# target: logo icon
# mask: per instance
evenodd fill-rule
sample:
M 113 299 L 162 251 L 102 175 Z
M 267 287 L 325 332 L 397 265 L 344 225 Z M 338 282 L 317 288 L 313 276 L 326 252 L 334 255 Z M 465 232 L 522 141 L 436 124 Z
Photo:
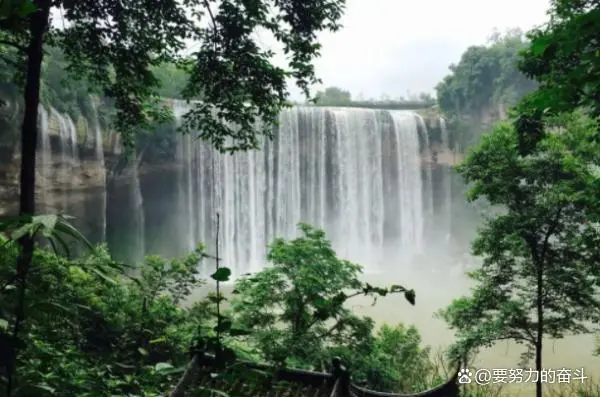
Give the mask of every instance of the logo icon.
M 468 369 L 464 368 L 458 372 L 458 382 L 461 384 L 470 384 L 471 382 L 471 377 L 473 376 L 472 372 Z

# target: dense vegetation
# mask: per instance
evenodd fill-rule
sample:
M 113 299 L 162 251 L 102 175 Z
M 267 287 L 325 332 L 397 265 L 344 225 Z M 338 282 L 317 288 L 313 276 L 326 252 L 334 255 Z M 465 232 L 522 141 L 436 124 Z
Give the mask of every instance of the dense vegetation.
M 41 85 L 41 103 L 47 108 L 53 108 L 72 119 L 77 128 L 79 142 L 84 144 L 86 137 L 85 123 L 97 123 L 104 132 L 105 149 L 110 150 L 108 138 L 114 129 L 117 115 L 114 100 L 105 94 L 100 87 L 67 71 L 68 63 L 62 51 L 56 47 L 49 47 L 44 58 Z M 170 160 L 174 157 L 176 136 L 174 123 L 168 120 L 164 123 L 138 132 L 135 137 L 135 142 L 138 149 L 138 155 L 143 152 L 141 161 L 157 163 Z M 153 68 L 161 86 L 155 92 L 161 99 L 183 99 L 182 92 L 189 77 L 187 72 L 171 63 L 166 63 Z M 19 138 L 16 119 L 22 117 L 22 113 L 4 115 L 0 118 L 6 127 L 3 129 L 2 140 L 6 146 L 16 148 Z M 0 86 L 0 98 L 15 103 L 20 102 L 18 85 L 14 85 L 14 75 L 7 73 Z M 0 60 L 0 67 L 9 72 L 15 71 L 11 64 L 17 60 L 15 53 L 10 53 Z
M 268 257 L 274 267 L 237 282 L 233 306 L 220 317 L 211 314 L 224 298 L 215 294 L 187 306 L 179 306 L 194 289 L 207 282 L 199 277 L 200 271 L 214 266 L 202 246 L 187 256 L 167 261 L 159 257 L 148 257 L 135 276 L 128 276 L 126 268 L 112 260 L 104 247 L 98 247 L 87 257 L 73 261 L 38 248 L 35 253 L 27 297 L 27 323 L 17 395 L 104 396 L 162 396 L 180 375 L 189 358 L 189 349 L 201 340 L 209 340 L 221 331 L 221 343 L 232 348 L 238 356 L 276 362 L 283 362 L 305 368 L 318 368 L 335 354 L 341 355 L 355 370 L 355 377 L 369 385 L 388 390 L 399 390 L 422 386 L 434 372 L 428 362 L 427 350 L 422 350 L 418 333 L 412 328 L 386 326 L 375 335 L 373 320 L 355 316 L 342 306 L 347 297 L 340 295 L 340 290 L 357 294 L 381 294 L 387 290 L 366 286 L 357 281 L 360 266 L 336 258 L 322 232 L 303 225 L 304 236 L 293 241 L 277 240 L 271 245 Z M 2 336 L 8 329 L 8 317 L 18 303 L 14 279 L 14 264 L 19 246 L 2 238 L 0 250 L 2 280 L 9 280 L 2 285 L 0 307 Z M 265 312 L 265 305 L 289 305 L 279 319 L 296 327 L 292 333 L 271 327 L 278 315 Z M 303 259 L 321 256 L 329 258 L 323 267 L 315 267 Z M 396 286 L 387 292 L 402 292 L 414 303 L 414 292 Z M 333 283 L 314 284 L 315 279 L 323 279 L 323 272 L 332 276 Z M 226 280 L 226 267 L 212 275 L 215 280 Z M 295 318 L 312 322 L 311 326 L 298 326 Z M 333 318 L 337 319 L 334 327 L 325 331 L 324 326 Z M 305 301 L 306 313 L 294 310 Z M 318 339 L 320 332 L 329 332 L 329 339 Z M 411 361 L 415 365 L 405 366 L 402 357 Z M 2 353 L 3 365 L 9 356 Z M 304 296 L 296 295 L 300 287 Z
M 496 125 L 471 152 L 458 170 L 472 186 L 468 199 L 484 198 L 503 209 L 502 213 L 492 217 L 485 223 L 473 245 L 474 253 L 483 257 L 483 266 L 469 275 L 476 282 L 472 295 L 456 300 L 442 314 L 457 331 L 459 341 L 454 352 L 462 356 L 500 340 L 511 339 L 528 347 L 524 360 L 535 359 L 535 369 L 542 370 L 544 337 L 561 338 L 566 335 L 592 332 L 590 325 L 599 323 L 600 303 L 598 296 L 600 281 L 598 244 L 600 240 L 598 196 L 599 190 L 598 156 L 600 63 L 597 33 L 600 29 L 600 9 L 597 2 L 556 0 L 552 4 L 551 23 L 529 33 L 530 42 L 523 52 L 518 66 L 524 75 L 535 80 L 539 88 L 522 98 L 512 112 L 510 121 Z M 537 379 L 536 396 L 542 397 L 542 379 Z
M 424 93 L 408 98 L 390 99 L 384 94 L 381 99 L 359 100 L 353 99 L 350 92 L 337 87 L 328 87 L 323 91 L 319 91 L 310 103 L 319 106 L 330 106 L 353 107 L 367 108 L 390 109 L 423 109 L 435 106 L 436 100 L 430 94 Z
M 169 120 L 170 115 L 157 93 L 160 83 L 151 69 L 172 63 L 190 74 L 182 93 L 186 99 L 202 98 L 187 115 L 183 125 L 189 130 L 202 131 L 201 136 L 223 152 L 257 147 L 260 135 L 270 136 L 279 113 L 287 104 L 287 77 L 292 78 L 308 97 L 310 85 L 317 82 L 312 61 L 318 54 L 320 46 L 316 40 L 317 33 L 324 30 L 337 30 L 345 4 L 344 0 L 318 0 L 299 4 L 274 1 L 253 2 L 221 1 L 215 8 L 209 1 L 142 1 L 92 2 L 37 0 L 3 0 L 0 10 L 0 49 L 3 58 L 14 67 L 14 78 L 5 82 L 13 83 L 22 94 L 24 108 L 21 128 L 18 235 L 11 235 L 20 249 L 12 262 L 13 270 L 7 277 L 15 301 L 3 318 L 7 326 L 2 330 L 4 383 L 9 397 L 29 385 L 25 377 L 25 348 L 33 343 L 29 335 L 32 330 L 28 317 L 30 282 L 37 269 L 34 259 L 36 235 L 42 225 L 44 230 L 68 227 L 64 220 L 55 218 L 49 223 L 36 223 L 36 154 L 39 131 L 38 119 L 42 90 L 43 60 L 46 51 L 53 45 L 61 50 L 67 62 L 66 69 L 76 77 L 84 77 L 94 89 L 100 89 L 116 105 L 115 125 L 130 153 L 135 146 L 137 135 Z M 258 28 L 269 30 L 284 48 L 290 61 L 285 69 L 271 64 L 272 52 L 263 50 L 256 42 L 252 34 Z M 65 15 L 67 23 L 53 25 L 52 17 Z M 191 42 L 195 45 L 193 54 L 185 54 L 182 50 Z M 58 89 L 49 89 L 50 96 Z M 265 124 L 256 124 L 260 118 Z
M 8 396 L 161 396 L 173 388 L 191 357 L 210 351 L 223 360 L 240 357 L 321 370 L 332 355 L 340 355 L 352 370 L 354 380 L 381 391 L 420 391 L 438 379 L 428 348 L 422 347 L 417 329 L 399 324 L 375 329 L 372 319 L 355 315 L 344 304 L 355 295 L 378 297 L 399 294 L 415 305 L 415 292 L 401 286 L 375 287 L 359 281 L 361 266 L 337 257 L 323 231 L 301 224 L 301 236 L 293 240 L 276 239 L 268 249 L 269 268 L 236 281 L 230 303 L 219 291 L 220 282 L 228 281 L 230 270 L 217 264 L 211 280 L 218 284 L 214 295 L 189 303 L 190 292 L 208 282 L 200 277 L 216 259 L 201 246 L 185 257 L 168 260 L 151 256 L 136 270 L 114 261 L 103 246 L 92 248 L 89 255 L 71 259 L 64 236 L 86 243 L 64 219 L 50 215 L 33 217 L 38 103 L 49 103 L 74 118 L 94 113 L 94 97 L 107 102 L 99 121 L 122 132 L 128 144 L 149 156 L 171 156 L 173 130 L 159 97 L 203 98 L 186 120 L 188 129 L 202 126 L 203 137 L 221 151 L 254 148 L 261 134 L 271 136 L 270 124 L 287 104 L 285 77 L 294 77 L 303 90 L 317 81 L 311 62 L 318 53 L 315 32 L 337 29 L 344 1 L 266 2 L 221 1 L 217 14 L 198 0 L 185 2 L 203 12 L 188 17 L 178 1 L 121 1 L 113 7 L 104 3 L 37 0 L 9 0 L 0 6 L 0 79 L 5 93 L 24 96 L 22 143 L 21 216 L 0 222 L 0 382 L 6 385 Z M 463 145 L 478 141 L 481 125 L 499 105 L 514 106 L 507 121 L 492 127 L 457 170 L 473 186 L 468 199 L 484 199 L 502 209 L 488 218 L 473 245 L 474 253 L 484 258 L 482 267 L 469 274 L 475 284 L 471 295 L 456 300 L 440 313 L 457 332 L 458 341 L 451 351 L 453 359 L 468 357 L 499 340 L 512 339 L 529 347 L 524 359 L 535 359 L 535 369 L 542 369 L 544 337 L 560 338 L 567 334 L 590 332 L 589 323 L 600 323 L 600 272 L 597 265 L 600 255 L 599 163 L 600 63 L 597 33 L 600 29 L 600 6 L 593 0 L 553 0 L 551 23 L 523 37 L 519 32 L 495 38 L 489 46 L 471 47 L 437 89 L 439 104 L 457 131 L 464 131 Z M 289 70 L 277 69 L 249 35 L 257 26 L 271 30 L 293 57 Z M 316 96 L 322 105 L 356 105 L 347 91 L 332 87 Z M 62 6 L 72 24 L 62 30 L 49 25 L 50 6 Z M 183 39 L 192 39 L 201 45 L 191 57 L 179 54 Z M 209 28 L 198 28 L 193 17 L 209 17 Z M 264 118 L 268 129 L 256 130 L 254 120 Z M 267 15 L 268 5 L 277 5 L 277 18 Z M 114 27 L 95 22 L 109 19 L 116 21 Z M 202 395 L 203 384 L 189 387 Z M 214 111 L 229 125 L 212 118 Z M 540 379 L 535 394 L 543 396 Z M 63 78 L 66 69 L 76 78 Z
M 458 64 L 449 66 L 451 73 L 442 80 L 436 87 L 436 91 L 438 103 L 459 143 L 461 148 L 469 147 L 478 141 L 481 131 L 490 128 L 492 123 L 504 117 L 509 108 L 525 95 L 535 89 L 536 83 L 527 77 L 519 70 L 518 65 L 520 57 L 518 53 L 527 47 L 528 42 L 521 31 L 509 31 L 505 36 L 495 34 L 487 45 L 469 47 L 463 54 Z

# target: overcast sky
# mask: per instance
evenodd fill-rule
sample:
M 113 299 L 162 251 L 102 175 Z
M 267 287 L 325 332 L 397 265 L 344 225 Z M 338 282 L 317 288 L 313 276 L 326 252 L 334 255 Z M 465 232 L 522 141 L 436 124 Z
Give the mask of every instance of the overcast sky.
M 433 92 L 435 86 L 448 72 L 449 65 L 458 62 L 462 53 L 470 46 L 484 44 L 495 28 L 502 32 L 513 27 L 526 31 L 547 21 L 546 11 L 549 7 L 550 0 L 347 0 L 347 8 L 342 20 L 343 28 L 336 33 L 324 32 L 318 37 L 322 47 L 322 56 L 315 62 L 317 74 L 324 82 L 323 86 L 337 86 L 350 91 L 354 97 L 379 98 L 386 93 L 390 98 L 406 97 L 408 93 Z M 278 53 L 275 62 L 281 65 L 286 61 L 271 35 L 258 32 L 256 38 L 265 47 L 270 47 Z M 290 83 L 290 90 L 293 100 L 305 100 L 299 89 Z M 57 13 L 55 23 L 64 23 Z
M 526 31 L 547 21 L 546 11 L 549 7 L 549 0 L 348 0 L 343 23 L 344 27 L 336 33 L 323 33 L 319 38 L 323 46 L 321 58 L 316 61 L 317 74 L 323 81 L 325 86 L 338 86 L 349 90 L 355 97 L 362 93 L 365 98 L 378 98 L 384 93 L 392 97 L 406 96 L 407 92 L 432 92 L 434 87 L 448 72 L 448 65 L 458 62 L 462 53 L 470 46 L 485 43 L 495 27 L 501 31 L 518 27 Z M 292 87 L 293 99 L 302 100 L 298 89 Z M 265 42 L 269 42 L 268 37 L 259 36 Z

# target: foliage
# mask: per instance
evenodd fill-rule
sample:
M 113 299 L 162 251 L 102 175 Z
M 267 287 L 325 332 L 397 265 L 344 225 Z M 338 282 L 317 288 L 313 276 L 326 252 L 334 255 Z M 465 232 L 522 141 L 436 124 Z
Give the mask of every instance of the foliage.
M 525 48 L 527 44 L 521 31 L 515 30 L 503 36 L 496 36 L 492 38 L 490 44 L 483 46 L 471 46 L 462 55 L 459 64 L 450 66 L 451 74 L 447 76 L 436 88 L 439 104 L 443 111 L 453 114 L 476 114 L 486 107 L 497 103 L 514 104 L 521 96 L 530 91 L 535 87 L 518 69 L 519 52 Z
M 99 246 L 90 257 L 79 260 L 68 260 L 40 249 L 36 250 L 27 290 L 27 319 L 25 331 L 28 342 L 19 358 L 21 365 L 15 396 L 37 395 L 89 396 L 136 395 L 161 396 L 175 374 L 173 368 L 184 363 L 201 318 L 205 313 L 200 305 L 185 310 L 176 303 L 187 296 L 190 290 L 203 282 L 197 277 L 202 254 L 201 249 L 185 257 L 169 261 L 150 256 L 140 270 L 140 276 L 132 279 L 124 275 L 122 267 L 111 260 L 105 248 Z M 3 260 L 0 271 L 4 279 L 9 279 L 14 270 L 11 266 L 18 251 L 15 245 L 4 240 L 0 248 L 0 256 Z M 17 301 L 16 289 L 9 283 L 1 291 L 0 310 L 6 325 Z
M 362 284 L 358 279 L 361 269 L 359 265 L 337 258 L 323 231 L 301 223 L 302 236 L 290 241 L 278 239 L 271 244 L 266 258 L 274 265 L 256 274 L 240 280 L 236 284 L 237 299 L 232 302 L 236 320 L 254 332 L 248 338 L 248 343 L 260 352 L 264 359 L 278 363 L 288 363 L 298 366 L 319 368 L 331 359 L 323 354 L 332 345 L 361 350 L 368 341 L 373 327 L 373 320 L 355 315 L 343 305 L 350 298 L 357 295 L 384 296 L 389 293 L 402 292 L 410 302 L 414 305 L 414 291 L 398 286 L 385 289 Z
M 93 105 L 90 93 L 94 89 L 84 81 L 71 78 L 65 72 L 67 63 L 62 52 L 55 48 L 49 48 L 43 67 L 42 75 L 43 83 L 41 87 L 41 92 L 42 102 L 47 106 L 54 106 L 59 112 L 67 114 L 75 121 L 82 116 L 92 120 L 93 109 L 91 109 Z
M 32 0 L 4 0 L 0 6 L 0 19 L 5 20 L 9 20 L 16 17 L 24 17 L 29 15 L 36 10 Z
M 320 91 L 316 94 L 315 99 L 315 103 L 322 105 L 337 105 L 350 104 L 351 100 L 351 96 L 350 92 L 337 87 L 327 87 L 324 91 Z
M 25 236 L 34 238 L 41 237 L 45 238 L 52 247 L 55 252 L 70 255 L 69 243 L 74 241 L 84 245 L 91 249 L 92 247 L 89 241 L 75 228 L 68 221 L 71 217 L 60 215 L 47 214 L 43 215 L 25 215 L 0 218 L 0 231 L 10 238 L 10 241 L 16 241 Z
M 530 152 L 544 135 L 543 116 L 554 115 L 582 108 L 589 112 L 596 120 L 600 115 L 600 101 L 597 94 L 600 89 L 600 45 L 597 40 L 597 33 L 600 28 L 600 8 L 596 1 L 586 0 L 576 1 L 552 0 L 551 21 L 546 25 L 529 33 L 531 44 L 525 52 L 519 68 L 528 76 L 539 82 L 539 89 L 523 101 L 515 111 L 516 127 L 520 134 L 520 143 L 522 152 Z
M 202 138 L 209 140 L 219 149 L 242 149 L 258 146 L 256 135 L 262 133 L 271 134 L 270 125 L 275 122 L 280 109 L 286 105 L 286 77 L 292 77 L 307 94 L 309 85 L 317 81 L 311 62 L 321 48 L 316 41 L 316 33 L 322 30 L 336 30 L 345 2 L 341 0 L 317 0 L 300 4 L 265 1 L 246 2 L 222 1 L 215 6 L 213 2 L 193 0 L 183 4 L 173 1 L 124 2 L 118 7 L 91 6 L 81 2 L 64 2 L 65 16 L 73 24 L 55 33 L 55 42 L 65 50 L 71 70 L 106 88 L 115 99 L 118 111 L 118 129 L 124 131 L 138 125 L 144 116 L 140 105 L 158 91 L 159 83 L 152 69 L 170 61 L 189 72 L 190 77 L 182 94 L 187 98 L 204 98 L 188 116 L 186 126 L 193 131 L 202 130 Z M 285 69 L 273 66 L 270 61 L 271 52 L 262 50 L 250 35 L 258 28 L 263 28 L 273 33 L 290 57 L 289 67 Z M 197 49 L 190 58 L 183 54 L 184 40 Z M 265 131 L 257 129 L 255 121 L 260 118 L 269 128 Z M 98 21 L 114 20 L 115 24 L 108 30 Z M 233 142 L 226 142 L 227 137 L 233 138 Z M 153 10 L 150 14 L 140 10 Z
M 480 347 L 489 346 L 497 340 L 511 339 L 528 347 L 524 360 L 535 356 L 537 368 L 541 366 L 543 337 L 560 338 L 567 334 L 590 332 L 587 325 L 600 320 L 598 294 L 600 290 L 600 274 L 597 265 L 600 254 L 600 235 L 597 225 L 600 213 L 597 200 L 600 178 L 595 166 L 600 161 L 598 144 L 592 139 L 595 135 L 594 122 L 580 113 L 545 120 L 554 130 L 539 143 L 539 153 L 524 156 L 519 153 L 517 131 L 508 123 L 498 124 L 468 156 L 458 170 L 472 186 L 469 194 L 470 201 L 484 196 L 492 204 L 504 206 L 506 212 L 488 220 L 473 243 L 473 254 L 483 256 L 483 266 L 469 275 L 476 283 L 471 296 L 455 300 L 442 314 L 453 329 L 457 330 L 459 342 L 455 348 L 455 354 L 461 355 Z
M 364 385 L 372 390 L 392 392 L 419 392 L 430 388 L 430 379 L 434 374 L 430 354 L 430 348 L 421 346 L 421 338 L 417 329 L 413 326 L 405 327 L 402 323 L 395 326 L 384 324 L 375 334 L 366 337 L 360 349 L 336 346 L 328 349 L 328 354 L 341 357 L 348 366 L 352 374 L 353 381 Z
M 186 307 L 181 306 L 192 290 L 205 283 L 198 275 L 203 266 L 202 259 L 208 257 L 202 246 L 187 256 L 169 260 L 149 255 L 139 269 L 130 269 L 112 260 L 103 245 L 86 257 L 70 260 L 38 248 L 35 252 L 27 290 L 27 319 L 23 333 L 27 340 L 19 357 L 19 371 L 14 396 L 111 396 L 115 395 L 158 396 L 170 389 L 181 373 L 190 353 L 201 351 L 221 354 L 224 365 L 237 356 L 258 359 L 274 352 L 270 347 L 248 342 L 265 337 L 266 330 L 260 325 L 255 326 L 258 333 L 254 336 L 244 320 L 255 316 L 246 309 L 221 312 L 218 306 L 227 300 L 219 292 Z M 302 226 L 307 236 L 290 242 L 275 240 L 270 260 L 284 260 L 288 254 L 296 253 L 297 257 L 318 260 L 319 267 L 303 266 L 294 273 L 303 292 L 330 299 L 329 306 L 315 297 L 310 303 L 316 303 L 323 317 L 329 312 L 328 319 L 318 320 L 316 328 L 305 329 L 304 340 L 310 339 L 309 333 L 342 322 L 323 343 L 307 349 L 313 357 L 291 356 L 289 362 L 302 366 L 328 361 L 338 353 L 348 363 L 356 380 L 364 380 L 369 387 L 384 387 L 390 390 L 423 390 L 423 375 L 429 372 L 429 349 L 420 348 L 420 338 L 415 328 L 385 326 L 375 335 L 372 320 L 355 316 L 333 299 L 342 297 L 336 288 L 348 283 L 355 286 L 358 294 L 384 295 L 389 291 L 403 292 L 414 303 L 414 293 L 397 286 L 388 291 L 354 282 L 358 265 L 336 259 L 321 231 Z M 0 243 L 0 279 L 7 280 L 0 288 L 0 339 L 5 338 L 14 321 L 12 314 L 18 298 L 13 264 L 19 247 L 2 236 Z M 238 283 L 238 299 L 245 302 L 257 298 L 258 289 L 244 289 L 247 279 Z M 210 276 L 217 283 L 228 281 L 231 271 L 221 267 Z M 267 268 L 253 276 L 258 282 L 272 279 L 273 273 Z M 328 275 L 340 269 L 342 282 L 322 277 L 321 266 Z M 277 342 L 287 343 L 287 335 L 273 335 Z M 294 302 L 283 300 L 281 306 Z M 287 299 L 281 290 L 279 297 Z M 7 363 L 2 360 L 0 370 Z
M 450 66 L 451 74 L 447 75 L 436 87 L 437 97 L 440 108 L 445 114 L 452 130 L 458 135 L 462 135 L 460 140 L 462 148 L 476 143 L 482 128 L 481 124 L 486 118 L 486 113 L 499 105 L 509 107 L 513 105 L 524 95 L 535 89 L 535 83 L 527 78 L 518 68 L 519 54 L 528 44 L 525 40 L 521 31 L 516 30 L 509 32 L 503 36 L 496 34 L 488 45 L 469 47 L 462 55 L 458 64 Z M 484 125 L 482 129 L 488 129 L 490 125 Z
M 365 108 L 388 109 L 422 109 L 431 107 L 435 105 L 436 101 L 430 94 L 422 93 L 416 96 L 412 96 L 408 99 L 402 98 L 395 100 L 383 97 L 379 100 L 352 99 L 350 92 L 337 87 L 328 87 L 323 91 L 319 91 L 313 100 L 308 103 L 313 103 L 318 106 L 330 106 L 353 107 Z
M 173 63 L 164 63 L 153 68 L 152 71 L 160 82 L 159 87 L 157 90 L 157 94 L 162 98 L 183 99 L 183 92 L 189 79 L 189 71 L 184 67 L 179 67 Z

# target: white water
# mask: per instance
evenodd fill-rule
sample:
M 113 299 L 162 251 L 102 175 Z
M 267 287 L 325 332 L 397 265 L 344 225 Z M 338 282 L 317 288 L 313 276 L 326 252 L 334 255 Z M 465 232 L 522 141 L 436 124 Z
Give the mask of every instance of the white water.
M 44 189 L 40 192 L 41 202 L 43 202 L 45 206 L 52 208 L 54 205 L 53 195 L 49 188 L 52 185 L 47 181 L 50 181 L 52 177 L 52 153 L 48 125 L 48 118 L 49 116 L 47 110 L 41 105 L 38 106 L 38 126 L 41 138 L 40 141 L 40 147 L 41 153 L 36 162 L 36 166 L 42 179 L 44 180 Z
M 36 188 L 39 193 L 39 199 L 38 211 L 48 213 L 57 213 L 78 216 L 79 220 L 74 222 L 81 227 L 86 222 L 95 230 L 100 230 L 99 234 L 95 237 L 101 240 L 105 238 L 106 216 L 106 194 L 105 187 L 106 179 L 102 141 L 102 132 L 99 125 L 95 109 L 90 120 L 85 123 L 89 126 L 87 132 L 93 149 L 93 157 L 84 160 L 92 163 L 84 170 L 80 152 L 80 146 L 88 145 L 87 139 L 79 143 L 75 122 L 71 117 L 58 111 L 51 107 L 47 109 L 40 105 L 38 120 L 40 140 L 38 160 L 36 164 L 39 178 Z M 87 206 L 85 200 L 89 195 L 78 191 L 86 188 L 89 182 L 88 177 L 101 178 L 93 183 L 99 184 L 100 191 L 93 194 L 94 203 Z M 91 124 L 93 132 L 89 128 Z
M 131 182 L 129 182 L 131 202 L 132 205 L 131 210 L 133 214 L 133 228 L 132 232 L 134 235 L 130 249 L 131 256 L 135 264 L 139 264 L 143 262 L 144 256 L 146 252 L 145 241 L 145 216 L 143 208 L 143 198 L 141 190 L 137 162 L 133 162 L 129 167 L 130 178 Z
M 100 210 L 103 215 L 101 228 L 102 232 L 100 237 L 103 242 L 106 238 L 106 227 L 107 222 L 106 218 L 107 204 L 107 192 L 106 187 L 107 179 L 104 155 L 103 135 L 98 116 L 95 98 L 93 96 L 91 102 L 92 118 L 91 123 L 93 130 L 93 135 L 96 161 L 97 161 L 101 164 L 103 173 L 102 177 L 104 182 L 103 184 L 105 188 L 100 192 Z
M 442 171 L 443 173 L 443 208 L 441 212 L 444 231 L 445 240 L 449 240 L 451 233 L 451 223 L 452 201 L 452 181 L 451 177 L 452 169 L 448 167 L 443 167 Z M 442 151 L 448 153 L 452 152 L 450 147 L 448 130 L 444 118 L 440 119 Z
M 424 127 L 422 119 L 413 112 L 362 109 L 297 107 L 283 112 L 280 117 L 279 134 L 274 141 L 265 143 L 262 151 L 252 151 L 231 155 L 217 153 L 206 145 L 188 136 L 181 139 L 177 156 L 182 165 L 178 184 L 180 229 L 187 234 L 188 249 L 200 241 L 209 243 L 215 239 L 215 215 L 220 213 L 220 255 L 236 275 L 264 267 L 265 246 L 276 237 L 291 237 L 297 234 L 297 222 L 305 222 L 325 229 L 339 254 L 364 265 L 369 273 L 381 270 L 390 254 L 400 262 L 422 252 L 426 216 L 432 211 L 431 170 L 422 179 L 419 140 L 419 124 Z M 180 117 L 188 108 L 184 103 L 175 103 L 175 113 Z

